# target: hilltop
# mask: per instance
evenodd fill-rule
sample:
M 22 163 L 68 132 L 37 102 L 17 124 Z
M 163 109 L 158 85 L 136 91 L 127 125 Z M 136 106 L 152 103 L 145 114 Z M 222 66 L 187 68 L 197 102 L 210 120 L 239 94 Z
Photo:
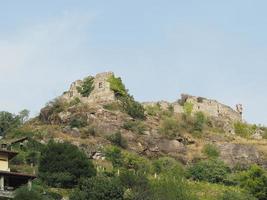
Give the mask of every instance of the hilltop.
M 38 117 L 29 120 L 6 134 L 1 143 L 9 147 L 13 147 L 22 153 L 21 160 L 12 162 L 14 170 L 39 171 L 39 156 L 32 158 L 32 151 L 39 155 L 43 148 L 52 141 L 64 144 L 68 142 L 77 147 L 86 154 L 86 158 L 93 161 L 98 175 L 106 174 L 114 176 L 120 176 L 120 170 L 128 170 L 147 175 L 148 180 L 157 180 L 158 176 L 164 176 L 163 169 L 178 165 L 181 173 L 181 169 L 189 170 L 190 178 L 182 184 L 189 184 L 195 194 L 201 199 L 218 199 L 225 191 L 236 192 L 239 196 L 243 192 L 232 177 L 240 170 L 247 170 L 255 164 L 263 168 L 267 168 L 267 128 L 246 123 L 243 119 L 243 109 L 240 103 L 234 108 L 211 99 L 184 94 L 174 102 L 161 101 L 157 102 L 138 102 L 128 91 L 120 78 L 111 72 L 105 72 L 76 81 L 72 83 L 69 90 L 49 102 L 42 108 Z M 223 177 L 218 177 L 214 180 L 203 172 L 197 172 L 197 176 L 190 170 L 199 164 L 203 164 L 215 170 L 223 171 Z M 71 192 L 62 186 L 63 190 L 55 187 L 47 190 L 62 194 L 66 199 Z M 58 175 L 57 181 L 64 181 L 63 175 Z M 198 182 L 194 180 L 204 180 L 213 184 Z M 31 160 L 35 160 L 35 165 L 29 165 Z M 28 139 L 30 143 L 19 143 Z M 18 143 L 26 148 L 19 148 Z M 132 193 L 134 188 L 129 189 Z
M 111 138 L 120 135 L 127 144 L 127 149 L 136 153 L 150 157 L 156 157 L 164 155 L 168 155 L 180 160 L 186 164 L 190 163 L 195 159 L 202 156 L 201 149 L 205 144 L 214 143 L 220 150 L 222 159 L 232 166 L 242 163 L 244 164 L 257 163 L 265 166 L 265 140 L 263 139 L 265 131 L 264 127 L 258 127 L 243 123 L 242 116 L 242 105 L 237 105 L 234 109 L 215 100 L 183 94 L 180 99 L 174 102 L 165 102 L 167 101 L 139 103 L 129 94 L 121 79 L 116 77 L 112 72 L 106 72 L 84 78 L 83 80 L 77 80 L 71 84 L 70 89 L 52 101 L 45 107 L 41 111 L 39 117 L 33 120 L 34 124 L 34 129 L 49 129 L 49 136 L 44 136 L 43 140 L 48 141 L 51 137 L 57 140 L 67 140 L 86 150 L 89 156 L 102 155 L 102 151 L 103 147 L 114 142 Z M 249 133 L 240 133 L 240 127 L 243 129 Z M 56 130 L 51 128 L 56 126 Z M 28 126 L 32 126 L 30 122 Z

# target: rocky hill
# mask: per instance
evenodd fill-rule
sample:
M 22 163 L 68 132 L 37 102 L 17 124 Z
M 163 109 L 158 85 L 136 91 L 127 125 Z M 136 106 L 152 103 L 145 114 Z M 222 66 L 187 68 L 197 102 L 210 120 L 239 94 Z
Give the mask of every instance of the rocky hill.
M 24 110 L 17 115 L 6 112 L 0 112 L 0 132 L 4 137 L 0 142 L 2 148 L 20 152 L 19 156 L 11 160 L 10 165 L 11 170 L 15 172 L 26 172 L 37 175 L 37 180 L 33 183 L 35 192 L 47 199 L 56 200 L 68 199 L 79 200 L 91 199 L 90 195 L 96 195 L 95 199 L 103 199 L 100 195 L 105 194 L 106 199 L 123 200 L 153 199 L 165 200 L 167 195 L 169 200 L 184 199 L 216 200 L 233 199 L 237 200 L 250 199 L 266 199 L 267 169 L 267 128 L 247 123 L 243 120 L 243 107 L 239 104 L 232 108 L 215 100 L 182 94 L 180 99 L 174 102 L 163 101 L 139 103 L 128 91 L 120 78 L 109 72 L 86 77 L 71 84 L 70 89 L 60 96 L 49 102 L 41 110 L 39 116 L 33 119 L 27 120 L 28 111 Z M 84 177 L 83 172 L 86 174 L 91 170 L 93 177 Z M 79 166 L 83 165 L 92 167 L 81 170 Z M 115 194 L 119 194 L 119 198 L 110 198 Z M 80 196 L 80 194 L 90 196 L 90 198 Z M 84 178 L 85 182 L 78 183 Z
M 82 80 L 78 80 L 71 84 L 70 89 L 61 96 L 48 103 L 41 111 L 39 117 L 33 120 L 23 128 L 40 132 L 39 138 L 42 142 L 46 142 L 52 138 L 59 141 L 67 140 L 76 145 L 87 152 L 88 156 L 95 159 L 104 159 L 105 156 L 103 150 L 107 145 L 116 144 L 126 149 L 151 158 L 166 155 L 173 157 L 185 164 L 189 164 L 206 156 L 201 152 L 205 145 L 210 144 L 215 144 L 220 151 L 220 157 L 232 167 L 239 165 L 248 165 L 252 163 L 256 163 L 266 167 L 266 159 L 267 151 L 266 147 L 267 141 L 263 138 L 265 135 L 265 128 L 251 125 L 242 122 L 242 106 L 238 105 L 236 110 L 215 100 L 192 96 L 183 94 L 180 99 L 174 102 L 148 102 L 140 104 L 130 95 L 121 80 L 112 73 L 110 72 L 98 74 L 94 77 L 90 76 Z

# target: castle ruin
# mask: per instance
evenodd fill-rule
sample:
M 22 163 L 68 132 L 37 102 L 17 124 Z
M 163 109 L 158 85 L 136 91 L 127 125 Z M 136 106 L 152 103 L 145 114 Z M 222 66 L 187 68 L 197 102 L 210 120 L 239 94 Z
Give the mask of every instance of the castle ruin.
M 95 76 L 95 77 L 90 76 L 88 77 L 93 78 L 93 89 L 89 96 L 87 97 L 83 97 L 78 90 L 78 86 L 79 88 L 83 84 L 83 80 L 78 80 L 72 83 L 70 87 L 69 91 L 66 92 L 60 97 L 64 100 L 68 102 L 72 102 L 70 101 L 77 99 L 75 98 L 79 98 L 81 102 L 91 104 L 104 104 L 110 102 L 112 102 L 116 100 L 114 92 L 110 89 L 110 84 L 108 80 L 110 77 L 114 76 L 114 72 L 103 72 L 105 73 L 100 73 Z

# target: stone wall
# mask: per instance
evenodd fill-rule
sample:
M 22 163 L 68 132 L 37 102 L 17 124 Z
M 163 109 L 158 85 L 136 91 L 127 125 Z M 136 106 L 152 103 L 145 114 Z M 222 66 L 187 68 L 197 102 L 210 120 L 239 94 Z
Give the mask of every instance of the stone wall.
M 63 94 L 60 98 L 64 100 L 69 102 L 75 99 L 75 98 L 79 98 L 83 103 L 97 104 L 101 104 L 111 102 L 116 100 L 114 92 L 110 89 L 110 85 L 108 81 L 109 78 L 113 75 L 115 75 L 111 72 L 106 72 L 98 74 L 94 77 L 94 81 L 93 85 L 94 89 L 93 90 L 88 97 L 82 97 L 82 95 L 78 92 L 77 87 L 81 86 L 83 82 L 82 80 L 78 80 L 72 83 L 69 90 Z
M 219 101 L 188 95 L 182 94 L 180 99 L 174 103 L 170 103 L 165 101 L 153 102 L 147 102 L 142 104 L 145 106 L 154 106 L 157 104 L 159 104 L 163 110 L 167 109 L 170 105 L 172 105 L 175 113 L 184 113 L 183 105 L 187 102 L 188 103 L 192 103 L 193 107 L 192 113 L 201 112 L 208 116 L 216 118 L 234 122 L 235 121 L 241 121 L 242 119 L 242 113 L 238 111 L 236 111 L 230 107 L 221 103 L 217 102 Z

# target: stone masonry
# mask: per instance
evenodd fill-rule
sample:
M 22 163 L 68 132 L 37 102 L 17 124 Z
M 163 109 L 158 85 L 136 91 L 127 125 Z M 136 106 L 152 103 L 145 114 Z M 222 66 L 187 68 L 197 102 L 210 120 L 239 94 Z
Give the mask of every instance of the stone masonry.
M 60 98 L 61 98 L 66 101 L 69 102 L 75 99 L 75 98 L 79 98 L 83 103 L 94 104 L 103 104 L 115 101 L 115 96 L 114 92 L 110 89 L 110 85 L 108 81 L 109 78 L 114 75 L 112 72 L 106 72 L 98 74 L 94 77 L 94 81 L 93 85 L 94 89 L 93 90 L 88 97 L 82 97 L 82 95 L 78 92 L 77 87 L 81 86 L 83 82 L 82 80 L 78 80 L 72 83 L 69 90 L 63 94 Z

